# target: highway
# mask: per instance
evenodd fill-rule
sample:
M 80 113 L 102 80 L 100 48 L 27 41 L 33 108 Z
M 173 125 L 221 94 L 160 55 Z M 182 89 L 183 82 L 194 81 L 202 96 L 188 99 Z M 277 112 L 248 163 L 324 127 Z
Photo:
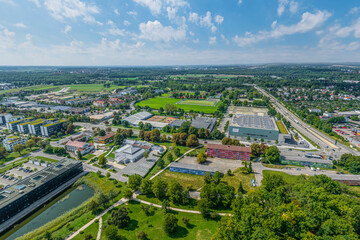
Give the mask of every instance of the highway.
M 336 159 L 340 158 L 342 154 L 346 153 L 350 153 L 355 155 L 359 155 L 359 152 L 353 149 L 351 149 L 344 145 L 339 143 L 335 144 L 335 140 L 324 134 L 315 129 L 304 122 L 298 117 L 286 108 L 283 104 L 270 94 L 261 88 L 257 86 L 254 87 L 265 96 L 269 97 L 272 104 L 276 111 L 283 115 L 291 124 L 293 127 L 315 143 L 321 148 L 320 150 L 324 154 L 335 157 Z

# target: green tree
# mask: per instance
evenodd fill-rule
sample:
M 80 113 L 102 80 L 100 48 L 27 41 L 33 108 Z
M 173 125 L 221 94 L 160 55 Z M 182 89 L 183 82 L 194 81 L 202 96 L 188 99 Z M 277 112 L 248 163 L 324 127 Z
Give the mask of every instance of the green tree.
M 147 179 L 143 179 L 140 186 L 140 189 L 143 194 L 148 195 L 152 194 L 152 181 Z
M 183 200 L 183 187 L 177 181 L 173 180 L 171 180 L 168 186 L 167 195 L 171 202 L 172 202 L 175 204 L 181 204 Z
M 157 165 L 158 165 L 160 169 L 163 169 L 165 164 L 163 159 L 161 158 L 157 161 Z
M 109 225 L 105 228 L 104 233 L 107 238 L 112 240 L 115 239 L 115 240 L 119 238 L 118 233 L 118 229 L 113 225 Z
M 127 188 L 126 188 L 124 192 L 124 196 L 126 199 L 130 199 L 132 197 L 133 193 L 131 189 Z
M 197 157 L 197 162 L 200 164 L 202 164 L 206 162 L 207 157 L 205 153 L 203 152 L 202 152 L 198 154 Z
M 128 212 L 128 210 L 124 207 L 121 208 L 112 212 L 111 217 L 108 222 L 109 222 L 110 225 L 114 225 L 118 227 L 119 228 L 123 228 L 128 226 L 130 222 L 130 218 Z
M 156 198 L 157 197 L 159 199 L 163 199 L 166 195 L 167 187 L 167 183 L 159 178 L 156 178 L 152 186 L 152 190 Z
M 245 194 L 245 190 L 244 190 L 242 182 L 240 181 L 238 189 L 238 194 Z
M 129 176 L 128 181 L 128 187 L 133 190 L 137 190 L 140 186 L 141 184 L 142 178 L 139 174 L 136 174 Z
M 107 164 L 107 160 L 104 155 L 100 155 L 99 159 L 98 160 L 98 164 L 101 166 L 105 166 Z
M 171 163 L 173 160 L 173 155 L 169 152 L 167 156 L 167 160 Z
M 26 143 L 26 147 L 31 149 L 30 150 L 32 150 L 32 148 L 36 146 L 36 145 L 35 141 L 31 139 L 32 140 L 27 141 Z
M 207 200 L 205 199 L 201 199 L 198 203 L 198 208 L 201 213 L 201 214 L 204 218 L 208 218 L 210 215 L 210 206 Z
M 21 156 L 22 154 L 21 153 L 24 149 L 24 145 L 20 144 L 18 144 L 14 146 L 13 149 L 14 152 L 18 152 Z
M 168 213 L 165 215 L 163 228 L 165 232 L 169 235 L 175 232 L 177 227 L 178 227 L 178 220 L 175 216 L 174 214 Z
M 147 240 L 148 239 L 147 235 L 144 231 L 140 231 L 136 236 L 137 236 L 137 239 L 142 240 Z
M 199 141 L 195 134 L 191 134 L 187 139 L 186 144 L 187 147 L 195 147 L 199 145 Z
M 180 149 L 176 147 L 175 149 L 174 147 L 174 153 L 176 157 L 180 157 L 181 155 Z
M 278 146 L 272 146 L 267 149 L 265 154 L 266 158 L 269 163 L 280 163 L 280 150 L 276 147 Z

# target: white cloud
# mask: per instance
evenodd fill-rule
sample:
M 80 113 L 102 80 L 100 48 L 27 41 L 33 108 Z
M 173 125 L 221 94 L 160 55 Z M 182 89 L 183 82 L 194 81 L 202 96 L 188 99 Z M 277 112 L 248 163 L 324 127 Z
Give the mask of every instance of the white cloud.
M 157 15 L 161 13 L 162 3 L 162 1 L 160 0 L 132 0 L 134 1 L 142 6 L 147 7 L 148 7 L 151 12 L 153 15 Z
M 117 15 L 121 15 L 120 14 L 118 10 L 119 9 L 114 9 L 114 13 Z
M 131 23 L 129 21 L 125 20 L 123 22 L 124 26 L 129 26 Z
M 355 14 L 359 12 L 360 8 L 358 7 L 354 7 L 348 12 L 351 14 Z
M 174 20 L 176 17 L 177 8 L 171 7 L 167 7 L 167 13 L 169 20 Z
M 298 10 L 299 5 L 298 2 L 296 2 L 292 0 L 290 3 L 289 9 L 292 14 L 296 13 Z
M 3 27 L 0 24 L 0 50 L 3 49 L 7 49 L 14 48 L 15 46 L 15 33 L 8 30 L 7 28 Z
M 34 3 L 37 7 L 41 7 L 40 1 L 38 0 L 29 0 L 29 1 Z
M 72 27 L 70 25 L 66 25 L 68 26 L 64 26 L 66 27 L 64 28 L 63 33 L 68 34 L 70 31 L 71 33 Z
M 199 15 L 197 13 L 193 12 L 189 14 L 189 18 L 188 19 L 189 21 L 194 23 L 198 23 L 199 19 Z
M 212 45 L 216 44 L 216 40 L 217 40 L 216 36 L 212 36 L 214 37 L 210 37 L 209 40 L 209 44 Z
M 20 22 L 13 25 L 16 27 L 21 28 L 27 28 L 27 27 L 24 23 Z
M 277 10 L 278 16 L 281 16 L 285 10 L 285 9 L 288 4 L 288 0 L 279 0 L 278 8 Z
M 83 2 L 79 0 L 45 0 L 44 4 L 47 9 L 54 18 L 58 20 L 62 21 L 67 18 L 71 19 L 75 19 L 81 17 L 85 23 L 95 24 L 102 25 L 102 23 L 97 21 L 93 16 L 93 14 L 98 14 L 100 9 L 95 5 L 90 5 Z
M 135 11 L 130 11 L 129 10 L 128 15 L 135 17 L 137 17 L 138 13 Z
M 207 11 L 206 15 L 204 16 L 199 16 L 197 13 L 193 12 L 189 14 L 189 18 L 188 19 L 189 21 L 204 27 L 211 29 L 211 32 L 214 33 L 217 31 L 217 28 L 212 21 L 212 17 L 211 12 Z M 215 18 L 217 17 L 217 20 L 220 25 L 223 20 L 223 17 L 219 15 L 218 14 Z M 215 20 L 216 22 L 216 19 Z
M 322 33 L 322 37 L 319 42 L 318 46 L 322 48 L 330 49 L 334 49 L 338 50 L 342 49 L 347 50 L 355 50 L 359 48 L 360 46 L 360 42 L 355 40 L 354 42 L 351 38 L 353 38 L 351 37 L 358 39 L 360 38 L 360 18 L 356 19 L 351 25 L 343 27 L 342 27 L 338 24 L 331 27 L 325 32 Z M 344 43 L 342 42 L 343 40 L 341 39 L 345 39 Z
M 215 22 L 219 24 L 222 24 L 223 20 L 224 22 L 224 17 L 220 16 L 221 15 L 216 15 L 215 18 Z
M 230 43 L 230 42 L 222 33 L 221 35 L 221 39 L 226 43 L 224 44 L 229 45 Z
M 9 4 L 15 6 L 16 5 L 14 1 L 15 0 L 0 0 L 0 3 L 4 3 Z
M 108 31 L 109 34 L 116 36 L 125 36 L 126 31 L 123 29 L 118 28 L 115 23 L 111 20 L 108 20 L 107 23 L 108 26 L 109 24 L 111 28 Z
M 279 17 L 284 13 L 287 7 L 289 7 L 289 11 L 293 14 L 297 12 L 299 7 L 299 4 L 293 0 L 278 0 L 278 5 L 277 12 Z
M 186 26 L 181 26 L 177 29 L 172 28 L 174 27 L 168 26 L 163 26 L 159 21 L 155 20 L 156 21 L 149 21 L 146 23 L 142 23 L 138 26 L 141 32 L 140 38 L 152 41 L 159 42 L 181 41 L 185 40 L 186 38 Z
M 323 24 L 331 15 L 331 14 L 326 11 L 318 11 L 315 13 L 304 12 L 302 15 L 301 21 L 295 24 L 288 26 L 284 25 L 272 24 L 273 29 L 270 31 L 260 31 L 256 34 L 246 33 L 244 37 L 239 37 L 237 34 L 232 40 L 241 47 L 255 43 L 265 40 L 283 37 L 283 36 L 290 35 L 298 33 L 303 33 L 308 32 L 315 29 Z
M 196 35 L 195 34 L 195 33 L 191 31 L 188 33 L 192 36 Z
M 243 0 L 238 0 L 238 3 L 239 5 L 242 4 Z

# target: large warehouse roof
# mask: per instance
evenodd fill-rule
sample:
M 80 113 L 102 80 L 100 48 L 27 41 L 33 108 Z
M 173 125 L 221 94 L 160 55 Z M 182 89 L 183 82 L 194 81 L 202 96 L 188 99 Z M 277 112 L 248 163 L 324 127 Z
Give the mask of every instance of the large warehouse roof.
M 267 116 L 245 115 L 239 114 L 233 116 L 232 120 L 230 125 L 234 127 L 254 128 L 257 129 L 274 130 L 278 130 L 276 123 L 274 119 L 274 118 Z
M 246 152 L 250 152 L 251 154 L 251 148 L 249 147 L 240 146 L 226 145 L 214 144 L 208 143 L 207 145 L 207 149 L 215 149 L 229 151 Z
M 153 114 L 143 111 L 145 112 L 140 112 L 130 116 L 124 119 L 124 121 L 126 121 L 132 124 L 136 124 L 134 123 L 138 120 L 145 120 L 151 117 L 152 115 Z

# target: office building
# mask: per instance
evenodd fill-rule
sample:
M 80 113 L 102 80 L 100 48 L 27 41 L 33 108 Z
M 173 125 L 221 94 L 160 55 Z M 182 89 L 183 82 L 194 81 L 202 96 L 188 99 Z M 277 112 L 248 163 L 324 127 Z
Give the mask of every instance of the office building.
M 38 208 L 57 194 L 73 183 L 83 172 L 82 162 L 69 159 L 63 159 L 58 162 L 53 164 L 46 168 L 37 172 L 30 176 L 18 181 L 17 183 L 0 192 L 0 232 L 5 230 Z

